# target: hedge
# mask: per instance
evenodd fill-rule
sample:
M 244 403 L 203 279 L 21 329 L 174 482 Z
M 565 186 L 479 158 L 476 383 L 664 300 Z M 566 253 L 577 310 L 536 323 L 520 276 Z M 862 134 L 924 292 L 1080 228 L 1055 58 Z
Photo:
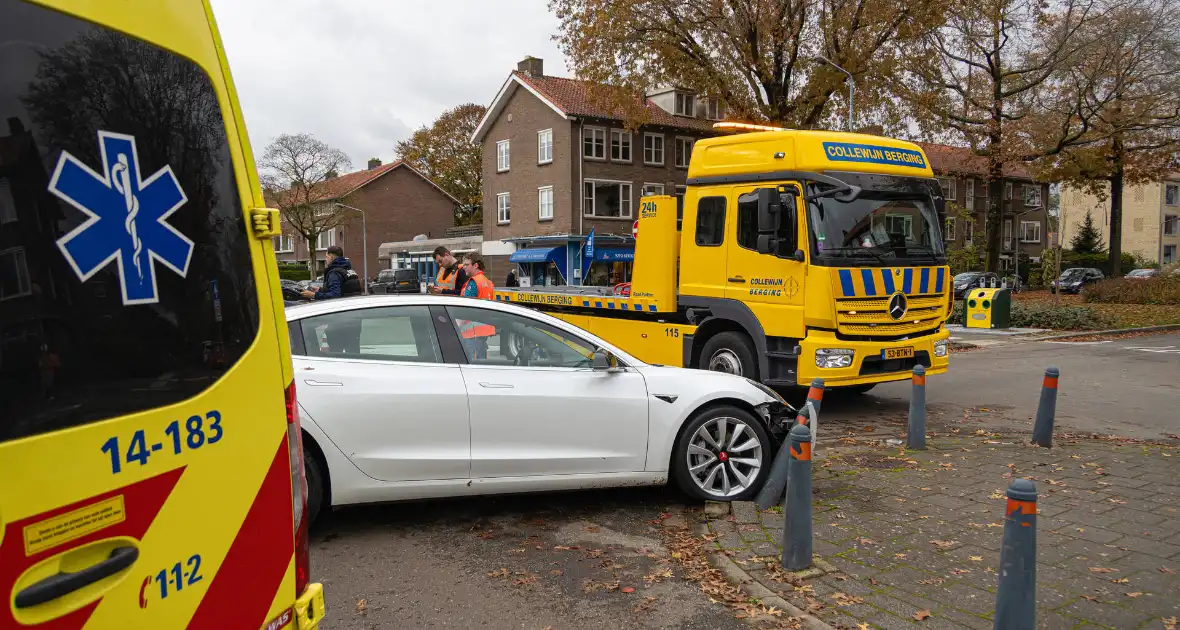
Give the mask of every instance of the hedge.
M 307 265 L 303 265 L 297 264 L 293 265 L 289 264 L 278 264 L 279 278 L 284 279 L 297 281 L 304 280 L 309 280 L 310 274 Z
M 1016 301 L 1011 307 L 1010 326 L 1018 328 L 1039 328 L 1057 330 L 1097 330 L 1110 327 L 1112 323 L 1110 319 L 1088 307 L 1076 306 L 1028 305 Z M 962 323 L 963 301 L 956 301 L 950 323 Z
M 1085 287 L 1082 294 L 1083 300 L 1090 303 L 1117 304 L 1170 305 L 1180 305 L 1180 275 L 1167 275 L 1154 278 L 1134 280 L 1126 279 L 1115 279 L 1103 281 Z

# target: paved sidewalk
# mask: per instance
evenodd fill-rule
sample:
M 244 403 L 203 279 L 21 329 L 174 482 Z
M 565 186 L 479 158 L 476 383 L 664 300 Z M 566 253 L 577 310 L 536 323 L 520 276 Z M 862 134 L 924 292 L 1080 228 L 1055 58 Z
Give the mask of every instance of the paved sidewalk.
M 734 503 L 730 514 L 706 518 L 715 545 L 761 584 L 836 628 L 992 628 L 1005 505 L 1004 491 L 1014 476 L 1033 479 L 1038 492 L 1037 628 L 1154 628 L 1175 630 L 1180 604 L 1180 450 L 1175 446 L 1148 445 L 1116 439 L 1057 439 L 1052 450 L 1026 445 L 1027 436 L 1003 437 L 981 431 L 969 437 L 939 437 L 929 440 L 930 451 L 921 452 L 880 445 L 825 449 L 827 458 L 814 464 L 814 552 L 835 571 L 815 578 L 795 579 L 778 568 L 783 517 L 780 507 L 760 513 L 751 502 Z

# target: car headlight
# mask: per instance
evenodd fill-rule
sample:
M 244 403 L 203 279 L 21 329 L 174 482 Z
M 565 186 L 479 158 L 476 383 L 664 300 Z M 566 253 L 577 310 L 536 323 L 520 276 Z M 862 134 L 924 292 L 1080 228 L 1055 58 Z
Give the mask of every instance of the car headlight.
M 934 357 L 944 357 L 948 355 L 949 342 L 945 340 L 935 342 L 934 347 Z
M 822 348 L 816 350 L 815 357 L 816 366 L 820 368 L 843 368 L 851 366 L 854 353 L 853 349 L 837 348 Z
M 786 404 L 785 399 L 777 392 L 768 386 L 758 381 L 747 378 L 750 384 L 780 403 Z

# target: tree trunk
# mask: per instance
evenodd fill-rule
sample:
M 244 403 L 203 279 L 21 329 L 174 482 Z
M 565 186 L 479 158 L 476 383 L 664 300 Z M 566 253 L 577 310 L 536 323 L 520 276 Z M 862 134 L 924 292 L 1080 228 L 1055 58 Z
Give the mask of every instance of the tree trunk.
M 985 264 L 985 270 L 999 273 L 999 258 L 1001 250 L 1002 234 L 1003 194 L 1004 186 L 1002 165 L 996 156 L 992 155 L 989 159 L 988 179 L 986 183 L 988 191 L 988 204 L 985 221 L 986 229 L 987 258 Z
M 1121 242 L 1124 181 L 1124 148 L 1120 137 L 1116 135 L 1112 144 L 1112 155 L 1114 166 L 1113 173 L 1109 179 L 1111 198 L 1109 250 L 1110 277 L 1115 278 L 1122 276 L 1121 265 Z
M 309 260 L 308 264 L 309 268 L 309 281 L 314 281 L 317 276 L 317 270 L 316 251 L 314 245 L 314 241 L 311 239 L 307 239 L 307 247 L 309 254 Z

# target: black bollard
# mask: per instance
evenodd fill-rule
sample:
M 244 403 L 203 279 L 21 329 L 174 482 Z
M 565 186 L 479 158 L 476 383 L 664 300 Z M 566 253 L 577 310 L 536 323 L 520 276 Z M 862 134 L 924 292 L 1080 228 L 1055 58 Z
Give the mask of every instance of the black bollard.
M 925 392 L 926 379 L 924 366 L 917 365 L 913 368 L 912 377 L 912 390 L 908 421 L 907 436 L 907 448 L 923 451 L 926 447 L 926 425 Z
M 1007 503 L 998 581 L 994 630 L 1034 630 L 1036 618 L 1036 507 L 1037 496 L 1034 483 L 1026 479 L 1016 479 L 1011 483 L 1007 493 Z
M 792 428 L 788 441 L 790 445 L 790 457 L 786 499 L 781 563 L 784 569 L 797 571 L 809 568 L 812 564 L 813 539 L 812 521 L 811 438 L 810 432 L 806 426 L 798 424 Z
M 1032 443 L 1050 449 L 1052 445 L 1052 436 L 1059 376 L 1061 372 L 1055 367 L 1049 367 L 1045 372 L 1041 394 L 1035 420 Z
M 776 454 L 771 467 L 771 471 L 764 485 L 756 497 L 755 502 L 759 510 L 765 510 L 782 502 L 787 485 L 790 458 L 789 454 L 790 444 L 789 434 Z M 799 412 L 795 422 L 809 428 L 811 409 L 806 404 Z

